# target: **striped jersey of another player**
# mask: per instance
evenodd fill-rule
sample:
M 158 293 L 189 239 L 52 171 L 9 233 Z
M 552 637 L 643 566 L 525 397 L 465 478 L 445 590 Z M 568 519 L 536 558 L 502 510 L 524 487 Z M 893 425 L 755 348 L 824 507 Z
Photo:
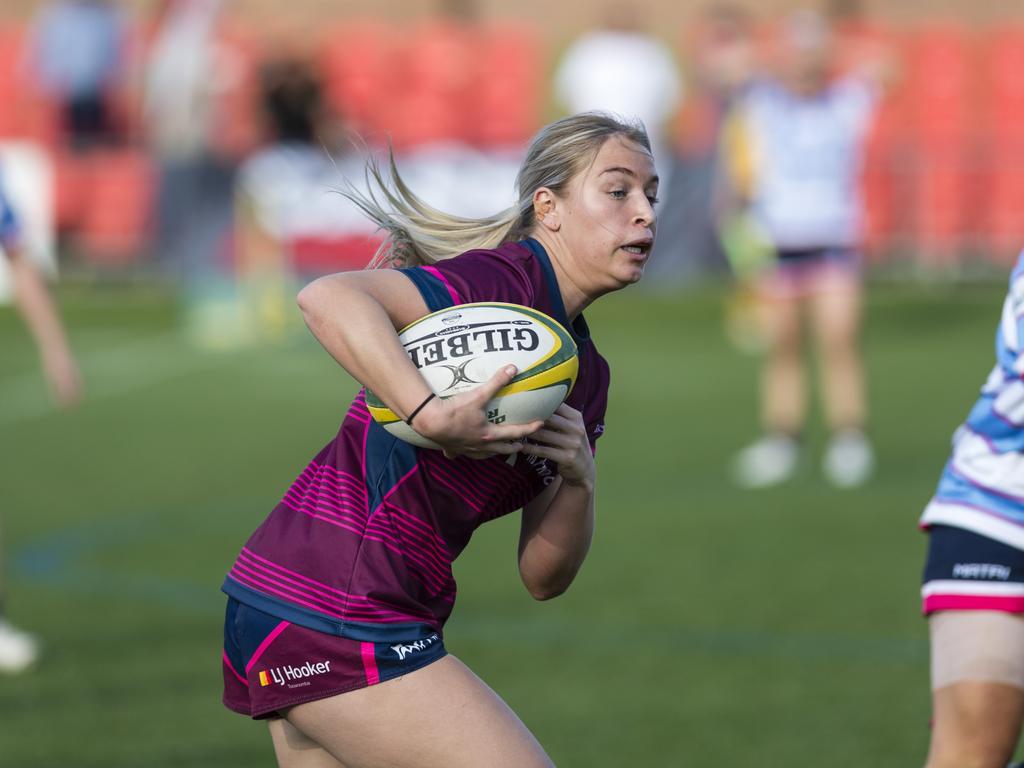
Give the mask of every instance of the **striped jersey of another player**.
M 921 518 L 921 525 L 946 525 L 965 529 L 1024 550 L 1024 348 L 1024 254 L 1022 252 L 1011 275 L 1009 291 L 1004 304 L 996 339 L 996 363 L 966 421 L 955 433 L 952 454 L 945 468 L 936 492 Z

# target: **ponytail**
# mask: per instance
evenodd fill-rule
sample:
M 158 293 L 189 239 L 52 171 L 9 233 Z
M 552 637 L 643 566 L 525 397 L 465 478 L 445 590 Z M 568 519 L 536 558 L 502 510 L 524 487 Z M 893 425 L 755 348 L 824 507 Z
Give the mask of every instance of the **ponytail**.
M 544 186 L 556 194 L 563 194 L 572 178 L 582 171 L 609 137 L 620 135 L 650 151 L 650 143 L 643 125 L 637 121 L 629 122 L 601 112 L 588 112 L 561 119 L 543 128 L 531 142 L 516 181 L 518 203 L 492 217 L 470 218 L 451 215 L 429 205 L 409 189 L 399 173 L 392 149 L 387 150 L 389 173 L 386 177 L 376 159 L 370 156 L 365 167 L 366 193 L 350 185 L 340 192 L 355 204 L 386 234 L 369 267 L 426 265 L 449 258 L 470 250 L 495 248 L 504 243 L 529 236 L 534 226 L 533 193 Z

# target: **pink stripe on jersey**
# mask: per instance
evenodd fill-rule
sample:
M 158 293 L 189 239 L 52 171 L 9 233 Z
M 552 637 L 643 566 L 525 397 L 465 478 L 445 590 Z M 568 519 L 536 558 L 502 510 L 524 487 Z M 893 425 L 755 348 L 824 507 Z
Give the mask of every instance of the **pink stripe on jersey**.
M 453 492 L 459 499 L 476 512 L 481 512 L 484 506 L 483 501 L 474 493 L 467 488 L 462 486 L 457 479 L 442 470 L 438 466 L 434 465 L 429 467 L 429 473 L 432 478 Z
M 327 523 L 362 537 L 365 541 L 374 541 L 383 545 L 392 552 L 404 558 L 407 562 L 411 560 L 421 565 L 423 569 L 411 569 L 410 574 L 414 576 L 432 593 L 441 592 L 447 589 L 450 577 L 447 572 L 437 573 L 430 564 L 415 553 L 403 548 L 402 542 L 380 525 L 380 521 L 375 521 L 365 527 L 357 527 L 352 525 L 339 515 L 323 509 L 311 510 L 307 505 L 295 506 L 286 500 L 282 500 L 282 505 L 296 512 Z
M 250 560 L 265 564 L 267 570 L 280 572 L 292 576 L 297 583 L 305 582 L 311 585 L 310 590 L 324 594 L 335 593 L 342 596 L 347 600 L 369 600 L 368 598 L 355 596 L 286 568 L 254 553 L 247 548 L 243 548 L 239 558 L 246 558 Z
M 316 467 L 320 470 L 327 471 L 340 478 L 345 478 L 351 481 L 356 487 L 361 489 L 365 492 L 364 480 L 352 473 L 342 470 L 330 465 L 313 462 L 311 465 Z
M 328 465 L 319 465 L 311 462 L 296 479 L 292 485 L 293 488 L 299 485 L 306 487 L 314 483 L 318 484 L 327 484 L 336 489 L 346 491 L 364 499 L 366 498 L 366 488 L 362 480 L 349 473 L 340 471 Z
M 375 657 L 375 647 L 373 643 L 369 642 L 361 642 L 361 655 L 366 675 L 367 685 L 373 685 L 379 683 L 380 680 L 379 673 Z
M 306 508 L 301 505 L 296 506 L 286 500 L 282 500 L 282 505 L 294 511 L 331 524 L 358 535 L 362 535 L 365 530 L 362 526 L 355 526 L 339 521 L 338 519 L 323 515 Z
M 451 284 L 437 268 L 432 266 L 424 266 L 422 269 L 441 281 L 444 285 L 453 301 L 457 305 L 463 303 L 457 292 Z
M 383 496 L 379 505 L 373 512 L 374 515 L 384 504 L 401 486 L 406 480 L 419 470 L 419 464 L 417 463 L 404 475 L 397 481 L 387 493 Z
M 272 642 L 291 624 L 287 621 L 282 621 L 272 630 L 258 647 L 244 669 L 247 675 L 259 659 Z
M 287 581 L 305 590 L 303 597 L 328 605 L 332 603 L 343 603 L 348 611 L 375 612 L 392 617 L 397 617 L 401 620 L 431 618 L 428 614 L 410 612 L 406 609 L 392 610 L 389 603 L 363 596 L 353 595 L 304 576 L 265 559 L 244 548 L 235 567 L 244 566 L 248 563 L 250 573 L 255 566 L 270 575 L 242 573 L 238 574 L 251 581 L 257 580 L 286 589 L 290 588 L 282 582 Z M 333 598 L 331 593 L 339 595 L 342 599 Z M 231 576 L 236 578 L 236 573 L 233 569 Z M 261 591 L 268 591 L 263 586 Z M 321 599 L 314 596 L 321 595 Z M 450 582 L 453 589 L 455 585 Z M 365 604 L 361 606 L 353 604 Z
M 447 568 L 451 559 L 446 542 L 432 529 L 412 514 L 396 506 L 388 505 L 389 517 L 399 533 L 407 535 L 420 548 L 430 553 L 444 563 Z
M 289 491 L 282 499 L 294 506 L 301 506 L 306 505 L 313 508 L 321 505 L 327 510 L 353 518 L 356 523 L 365 524 L 366 516 L 365 505 L 323 487 L 315 489 L 308 489 L 300 495 L 296 492 Z
M 233 573 L 239 573 L 254 581 L 262 581 L 292 592 L 308 599 L 314 600 L 330 608 L 343 612 L 346 606 L 347 600 L 336 598 L 308 587 L 292 579 L 275 574 L 270 570 L 256 563 L 249 563 L 237 562 Z
M 222 656 L 224 664 L 229 671 L 244 685 L 248 688 L 248 681 L 236 671 L 227 656 L 226 651 L 222 651 Z
M 310 511 L 328 515 L 356 526 L 360 529 L 366 524 L 366 516 L 364 511 L 358 507 L 336 504 L 332 500 L 324 498 L 307 496 L 298 498 L 287 496 L 281 502 L 295 511 Z
M 354 611 L 394 616 L 400 614 L 385 607 L 384 603 L 366 597 L 352 596 L 342 601 L 303 585 L 295 580 L 275 575 L 268 569 L 255 565 L 249 566 L 238 563 L 229 575 L 233 578 L 246 579 L 253 583 L 261 583 L 284 590 L 281 594 L 290 593 L 314 602 L 322 606 L 319 610 L 340 617 L 339 610 L 346 613 Z
M 231 575 L 239 575 L 250 580 L 266 583 L 316 602 L 332 610 L 371 612 L 392 615 L 397 614 L 381 601 L 362 596 L 352 595 L 316 582 L 323 589 L 317 589 L 294 578 L 276 573 L 272 564 L 268 567 L 250 558 L 243 561 L 245 557 L 244 551 L 236 563 Z M 336 593 L 342 597 L 335 597 L 325 590 Z M 286 573 L 294 573 L 286 569 L 280 568 Z
M 412 621 L 433 624 L 437 621 L 433 616 L 424 612 L 407 612 L 401 613 L 395 612 L 351 609 L 344 615 L 328 610 L 317 604 L 299 598 L 247 577 L 237 570 L 233 570 L 229 575 L 231 579 L 242 585 L 259 592 L 281 598 L 285 602 L 295 605 L 301 605 L 332 618 L 342 620 L 364 619 L 384 623 L 403 623 Z
M 1014 613 L 1024 613 L 1024 596 L 959 595 L 955 594 L 933 594 L 924 598 L 922 602 L 922 612 L 928 614 L 943 610 L 984 610 Z

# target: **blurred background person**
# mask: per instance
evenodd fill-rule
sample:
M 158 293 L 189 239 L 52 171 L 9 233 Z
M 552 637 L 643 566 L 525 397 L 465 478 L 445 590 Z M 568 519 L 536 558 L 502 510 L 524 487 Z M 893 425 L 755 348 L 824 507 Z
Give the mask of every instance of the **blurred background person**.
M 345 145 L 342 122 L 327 111 L 320 75 L 307 59 L 292 56 L 265 62 L 260 74 L 260 104 L 268 141 L 239 167 L 235 195 L 235 234 L 236 274 L 240 288 L 239 334 L 273 340 L 283 338 L 290 329 L 302 327 L 292 309 L 299 274 L 345 268 L 364 268 L 374 248 L 376 228 L 355 205 L 336 192 L 344 185 L 358 185 L 363 176 L 363 158 Z
M 221 9 L 221 0 L 161 0 L 157 8 L 155 37 L 151 45 L 144 74 L 143 123 L 147 140 L 158 167 L 158 181 L 154 251 L 163 271 L 179 279 L 202 271 L 208 266 L 230 229 L 233 170 L 216 152 L 217 105 L 216 96 L 228 74 L 223 71 L 224 61 L 218 54 L 215 32 Z
M 1024 252 L 1013 271 L 996 336 L 996 363 L 967 419 L 954 435 L 952 455 L 920 523 L 929 533 L 929 549 L 922 590 L 922 605 L 930 629 L 933 725 L 927 768 L 958 768 L 963 765 L 1002 768 L 1013 756 L 1024 720 L 1024 380 Z
M 630 119 L 640 119 L 644 124 L 650 138 L 662 185 L 665 189 L 676 157 L 667 136 L 668 122 L 675 114 L 683 98 L 682 82 L 672 50 L 664 43 L 647 32 L 643 26 L 644 16 L 642 8 L 613 3 L 603 6 L 599 27 L 580 36 L 565 52 L 557 66 L 553 81 L 554 94 L 559 102 L 572 114 L 595 110 L 604 111 Z
M 62 407 L 72 406 L 81 398 L 82 383 L 77 364 L 72 355 L 62 323 L 46 284 L 45 279 L 26 252 L 18 215 L 4 190 L 3 179 L 0 174 L 0 258 L 5 260 L 9 269 L 16 306 L 37 346 L 45 376 L 55 403 Z M 5 610 L 3 574 L 0 568 L 0 672 L 21 672 L 36 662 L 40 652 L 39 642 L 34 636 L 17 628 L 8 621 Z
M 808 401 L 804 341 L 805 320 L 817 341 L 826 424 L 831 433 L 822 464 L 826 478 L 840 488 L 865 483 L 874 469 L 874 454 L 865 432 L 867 407 L 859 339 L 861 320 L 860 248 L 862 211 L 858 182 L 864 142 L 876 102 L 878 84 L 873 70 L 832 79 L 832 40 L 827 21 L 816 13 L 805 11 L 791 16 L 782 32 L 782 78 L 765 77 L 751 83 L 733 108 L 724 148 L 731 198 L 722 224 L 725 243 L 743 230 L 745 259 L 742 277 L 751 281 L 765 354 L 761 375 L 760 411 L 763 436 L 739 453 L 732 468 L 736 482 L 745 487 L 770 486 L 789 479 L 798 469 Z
M 72 149 L 86 149 L 111 140 L 117 131 L 111 113 L 111 93 L 125 73 L 127 47 L 126 24 L 121 12 L 110 0 L 60 0 L 42 7 L 36 20 L 27 64 L 36 81 L 56 103 L 61 114 L 62 128 Z
M 660 225 L 657 255 L 648 268 L 653 277 L 680 282 L 709 274 L 722 273 L 728 268 L 718 233 L 714 200 L 721 151 L 719 146 L 723 123 L 731 108 L 754 73 L 755 57 L 750 15 L 742 7 L 726 3 L 716 3 L 703 10 L 686 31 L 682 52 L 684 72 L 686 76 L 686 96 L 677 121 L 677 167 L 662 195 L 668 209 Z

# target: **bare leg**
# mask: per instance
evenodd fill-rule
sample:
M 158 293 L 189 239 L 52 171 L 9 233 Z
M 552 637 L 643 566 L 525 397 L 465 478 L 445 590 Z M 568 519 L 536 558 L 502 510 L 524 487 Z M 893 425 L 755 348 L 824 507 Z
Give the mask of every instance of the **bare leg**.
M 927 768 L 1004 768 L 1012 757 L 1019 737 L 1024 716 L 1024 689 L 1000 683 L 964 681 L 933 691 L 934 721 Z
M 298 705 L 284 713 L 288 723 L 313 742 L 321 746 L 348 768 L 554 768 L 543 749 L 510 708 L 459 660 L 450 655 L 403 677 L 326 699 Z
M 344 764 L 336 759 L 322 747 L 304 735 L 284 719 L 276 718 L 267 721 L 277 759 L 280 768 L 345 768 Z
M 1005 768 L 1015 749 L 1024 719 L 1024 616 L 992 611 L 942 611 L 929 616 L 934 721 L 927 768 Z
M 766 432 L 781 432 L 793 435 L 802 431 L 805 418 L 807 393 L 801 321 L 801 307 L 798 299 L 760 297 L 758 314 L 761 319 L 768 347 L 762 369 L 761 386 L 761 406 L 762 425 Z
M 827 424 L 832 431 L 844 429 L 863 429 L 866 419 L 866 402 L 863 367 L 859 345 L 861 318 L 861 288 L 856 276 L 836 273 L 826 278 L 811 300 L 812 318 L 819 351 L 822 394 Z

